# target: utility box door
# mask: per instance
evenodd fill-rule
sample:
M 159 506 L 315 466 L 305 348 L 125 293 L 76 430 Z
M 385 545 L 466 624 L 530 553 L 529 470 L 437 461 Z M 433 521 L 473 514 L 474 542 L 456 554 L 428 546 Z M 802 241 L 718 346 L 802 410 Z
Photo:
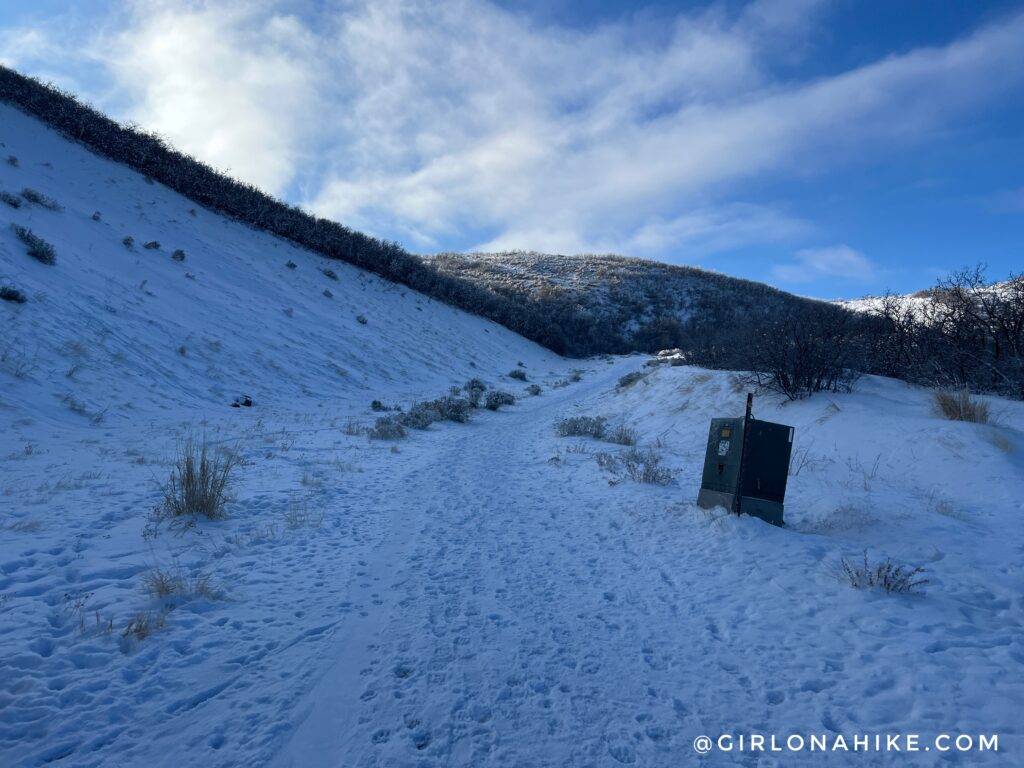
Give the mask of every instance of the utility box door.
M 743 469 L 742 496 L 766 500 L 780 504 L 784 502 L 793 438 L 793 428 L 785 425 L 752 419 L 748 425 L 749 430 Z
M 729 494 L 735 494 L 739 484 L 739 475 L 743 436 L 743 418 L 715 418 L 711 422 L 702 480 L 702 488 L 712 491 Z

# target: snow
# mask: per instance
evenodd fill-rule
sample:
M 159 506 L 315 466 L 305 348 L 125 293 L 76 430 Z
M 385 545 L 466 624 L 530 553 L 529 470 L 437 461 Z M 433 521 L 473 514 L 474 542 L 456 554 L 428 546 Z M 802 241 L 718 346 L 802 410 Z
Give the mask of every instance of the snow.
M 755 415 L 797 428 L 784 528 L 695 506 L 709 419 L 742 414 L 744 389 L 730 373 L 663 365 L 627 388 L 615 386 L 621 376 L 643 368 L 643 356 L 566 361 L 494 325 L 205 211 L 124 168 L 99 160 L 7 107 L 0 107 L 0 141 L 19 166 L 0 163 L 0 190 L 35 189 L 60 201 L 65 211 L 0 206 L 0 277 L 30 295 L 26 305 L 0 304 L 4 334 L 0 400 L 0 765 L 544 766 L 693 765 L 693 739 L 704 734 L 998 733 L 1000 753 L 828 756 L 834 765 L 1004 765 L 1019 762 L 1024 684 L 1024 535 L 1024 404 L 992 399 L 995 425 L 955 423 L 937 417 L 927 391 L 885 379 L 865 377 L 853 392 L 789 404 L 768 394 L 755 399 Z M 177 443 L 189 432 L 238 449 L 243 457 L 227 519 L 144 538 L 147 514 L 159 502 Z M 371 399 L 403 404 L 440 395 L 474 375 L 523 397 L 500 412 L 478 411 L 468 424 L 437 424 L 402 441 L 371 441 L 348 427 L 372 423 Z M 594 458 L 624 448 L 591 439 L 557 437 L 556 421 L 575 414 L 627 421 L 676 474 L 669 486 L 617 482 Z M 923 565 L 930 582 L 919 596 L 853 589 L 835 576 L 842 557 L 858 558 Z M 155 567 L 212 577 L 216 593 L 154 598 L 142 591 L 143 577 Z M 821 765 L 818 754 L 712 753 L 705 765 Z M 57 248 L 55 267 L 31 261 L 7 224 L 27 225 Z M 121 633 L 139 611 L 165 615 L 165 624 L 141 641 Z M 519 363 L 544 391 L 534 398 L 506 374 Z M 255 399 L 253 408 L 229 407 L 243 393 Z M 582 368 L 581 381 L 563 385 L 573 368 Z

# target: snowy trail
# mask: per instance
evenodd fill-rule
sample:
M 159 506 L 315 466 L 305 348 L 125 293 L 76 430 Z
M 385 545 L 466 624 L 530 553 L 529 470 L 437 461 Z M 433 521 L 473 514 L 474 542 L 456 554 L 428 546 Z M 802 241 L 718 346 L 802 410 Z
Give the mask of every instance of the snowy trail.
M 282 766 L 448 766 L 683 765 L 697 758 L 691 747 L 696 735 L 729 732 L 790 733 L 941 732 L 952 727 L 948 706 L 969 713 L 963 731 L 978 732 L 997 724 L 1008 745 L 1015 729 L 1005 720 L 1006 702 L 1021 695 L 1018 679 L 983 704 L 967 685 L 973 679 L 1000 680 L 1015 657 L 1021 626 L 1018 610 L 983 588 L 970 596 L 973 605 L 921 606 L 920 627 L 908 620 L 908 605 L 881 596 L 867 615 L 860 596 L 837 584 L 821 564 L 793 572 L 790 562 L 827 562 L 832 549 L 817 536 L 773 529 L 757 520 L 696 514 L 684 484 L 661 488 L 631 484 L 611 488 L 583 464 L 570 469 L 552 463 L 553 425 L 560 416 L 592 408 L 632 363 L 589 372 L 581 385 L 521 401 L 514 409 L 429 436 L 371 499 L 394 525 L 367 562 L 351 601 L 368 605 L 368 615 L 340 632 L 325 652 L 328 663 L 319 683 L 298 708 L 302 715 L 275 763 Z M 707 756 L 705 764 L 777 765 L 814 764 L 820 754 Z M 933 765 L 931 756 L 903 756 L 900 765 Z M 831 760 L 857 765 L 864 755 L 831 755 Z M 960 646 L 948 638 L 969 632 L 972 639 Z
M 448 430 L 430 446 L 430 461 L 397 478 L 403 492 L 388 487 L 381 497 L 412 501 L 394 505 L 392 535 L 374 554 L 363 584 L 381 583 L 371 615 L 344 636 L 335 651 L 346 660 L 327 672 L 306 708 L 312 711 L 291 739 L 283 763 L 295 765 L 369 765 L 407 762 L 421 755 L 449 765 L 523 765 L 546 753 L 552 765 L 581 764 L 604 757 L 632 763 L 636 750 L 626 730 L 639 728 L 647 734 L 647 752 L 672 749 L 673 733 L 687 712 L 653 688 L 667 664 L 668 638 L 644 635 L 645 616 L 657 627 L 677 622 L 681 586 L 632 547 L 594 493 L 593 504 L 570 504 L 564 476 L 547 472 L 551 429 L 557 415 L 615 380 L 603 377 L 556 395 L 527 401 L 479 426 Z M 638 575 L 649 577 L 647 594 L 637 591 Z

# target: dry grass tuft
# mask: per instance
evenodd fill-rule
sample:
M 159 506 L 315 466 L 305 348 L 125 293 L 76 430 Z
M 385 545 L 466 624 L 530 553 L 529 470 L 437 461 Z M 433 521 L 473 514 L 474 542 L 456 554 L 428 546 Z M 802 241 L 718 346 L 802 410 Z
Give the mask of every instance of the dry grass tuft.
M 989 423 L 990 411 L 988 404 L 970 395 L 966 388 L 960 392 L 938 391 L 934 393 L 934 402 L 938 411 L 947 419 L 952 420 L 985 424 Z
M 210 600 L 218 600 L 223 592 L 218 588 L 210 575 L 201 573 L 189 576 L 179 565 L 171 569 L 156 567 L 149 571 L 143 578 L 143 590 L 152 597 L 159 599 L 175 596 L 186 597 L 203 597 Z
M 189 437 L 180 448 L 165 493 L 162 510 L 164 518 L 202 517 L 212 520 L 224 518 L 226 504 L 230 499 L 228 491 L 232 473 L 240 461 L 237 451 L 228 449 L 212 450 L 204 437 L 200 443 Z

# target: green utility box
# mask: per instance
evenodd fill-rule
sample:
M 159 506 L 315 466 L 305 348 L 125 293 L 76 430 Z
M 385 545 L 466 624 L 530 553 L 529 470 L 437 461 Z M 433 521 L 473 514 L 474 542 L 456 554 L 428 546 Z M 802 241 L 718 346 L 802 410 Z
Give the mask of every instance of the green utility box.
M 794 431 L 793 427 L 754 419 L 751 415 L 752 396 L 748 396 L 747 415 L 743 418 L 712 418 L 710 429 L 701 486 L 697 502 L 702 508 L 724 507 L 734 512 L 750 514 L 776 525 L 783 525 L 784 502 Z

